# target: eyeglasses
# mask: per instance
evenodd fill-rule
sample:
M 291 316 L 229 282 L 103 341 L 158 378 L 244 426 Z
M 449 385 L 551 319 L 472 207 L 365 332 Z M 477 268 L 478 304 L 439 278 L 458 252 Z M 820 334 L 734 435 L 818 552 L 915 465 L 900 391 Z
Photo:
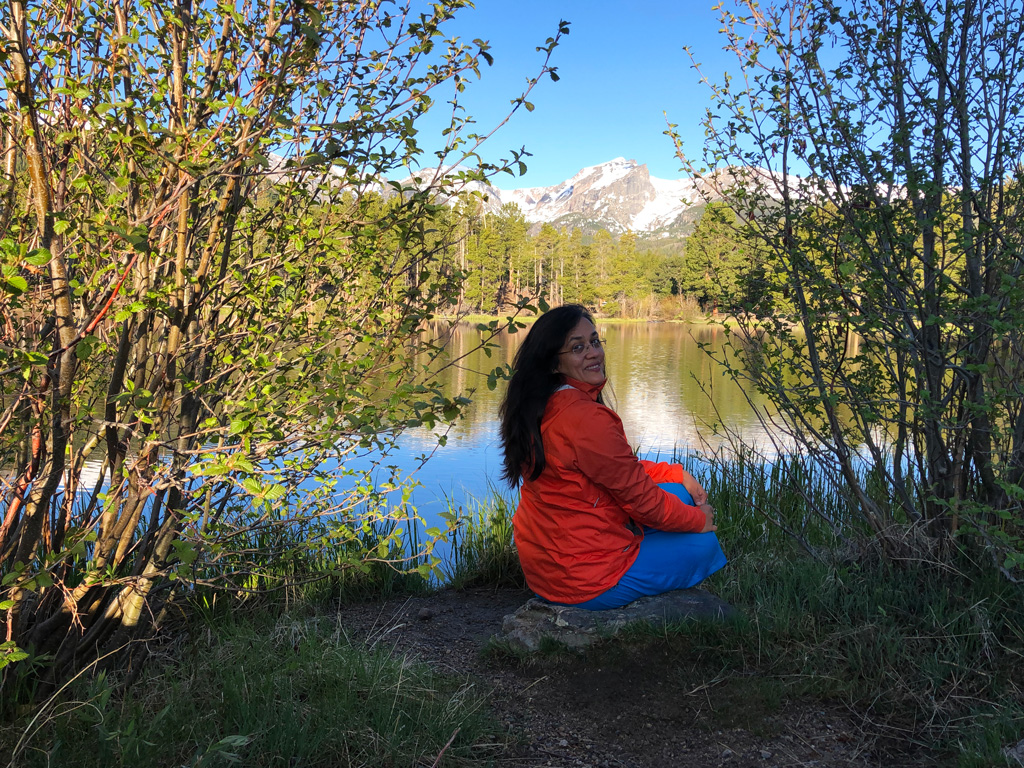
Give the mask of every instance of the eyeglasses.
M 566 354 L 572 354 L 579 357 L 585 353 L 587 346 L 589 346 L 596 350 L 600 350 L 606 342 L 598 338 L 594 338 L 588 343 L 579 342 L 575 344 L 568 350 L 558 352 L 559 355 Z

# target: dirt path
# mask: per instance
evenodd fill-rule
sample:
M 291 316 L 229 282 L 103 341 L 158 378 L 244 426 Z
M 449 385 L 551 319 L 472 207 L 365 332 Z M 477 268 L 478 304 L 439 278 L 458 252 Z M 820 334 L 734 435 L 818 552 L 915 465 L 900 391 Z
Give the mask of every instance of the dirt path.
M 503 617 L 521 605 L 530 596 L 523 591 L 483 589 L 393 600 L 383 603 L 346 606 L 340 610 L 342 623 L 351 634 L 416 657 L 448 672 L 469 673 L 490 691 L 494 713 L 520 741 L 502 764 L 531 766 L 661 768 L 720 766 L 858 766 L 935 765 L 935 757 L 903 750 L 897 755 L 882 752 L 883 735 L 845 708 L 812 702 L 787 701 L 782 685 L 751 675 L 697 667 L 670 645 L 656 640 L 641 646 L 609 643 L 580 657 L 542 657 L 523 662 L 497 654 L 480 655 L 489 638 L 499 631 Z

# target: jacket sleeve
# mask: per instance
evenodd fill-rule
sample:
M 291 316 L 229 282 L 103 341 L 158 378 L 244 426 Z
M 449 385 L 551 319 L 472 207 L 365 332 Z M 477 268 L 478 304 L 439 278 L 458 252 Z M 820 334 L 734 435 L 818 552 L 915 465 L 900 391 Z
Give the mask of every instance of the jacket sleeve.
M 680 532 L 700 532 L 705 525 L 705 514 L 698 508 L 685 504 L 676 497 L 661 490 L 640 460 L 636 458 L 626 439 L 620 420 L 611 410 L 601 406 L 576 409 L 573 441 L 577 468 L 597 485 L 604 488 L 634 522 L 661 530 Z M 673 482 L 670 471 L 666 470 L 664 482 Z
M 684 471 L 682 465 L 678 464 L 663 462 L 654 462 L 641 459 L 640 462 L 649 476 L 657 483 L 677 483 L 682 484 L 684 481 Z

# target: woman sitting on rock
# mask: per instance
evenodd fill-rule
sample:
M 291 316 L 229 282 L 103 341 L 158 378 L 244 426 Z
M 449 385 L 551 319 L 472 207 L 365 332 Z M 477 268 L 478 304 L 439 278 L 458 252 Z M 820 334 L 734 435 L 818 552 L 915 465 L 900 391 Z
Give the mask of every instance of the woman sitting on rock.
M 714 512 L 701 485 L 679 465 L 638 460 L 628 444 L 620 418 L 602 402 L 601 391 L 605 383 L 604 350 L 591 315 L 580 305 L 568 305 L 549 310 L 534 323 L 514 358 L 514 371 L 500 410 L 504 461 L 503 477 L 513 486 L 522 483 L 520 502 L 513 519 L 515 541 L 527 583 L 536 594 L 550 602 L 594 610 L 620 607 L 640 597 L 694 586 L 727 563 L 715 534 Z

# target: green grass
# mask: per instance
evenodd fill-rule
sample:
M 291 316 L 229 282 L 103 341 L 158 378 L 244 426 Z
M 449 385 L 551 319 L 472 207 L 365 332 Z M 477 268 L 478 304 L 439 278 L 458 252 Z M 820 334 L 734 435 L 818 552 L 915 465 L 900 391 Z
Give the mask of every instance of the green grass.
M 426 567 L 430 561 L 413 525 L 411 532 L 399 526 L 399 521 L 376 514 L 362 524 L 327 518 L 310 518 L 288 525 L 256 526 L 232 537 L 230 549 L 217 550 L 217 559 L 209 562 L 205 552 L 196 559 L 189 576 L 199 587 L 193 594 L 202 597 L 202 605 L 215 601 L 218 592 L 232 594 L 232 604 L 241 599 L 259 606 L 319 605 L 337 601 L 352 601 L 385 597 L 395 594 L 421 594 L 431 589 Z
M 735 625 L 693 625 L 675 628 L 681 642 L 692 644 L 692 652 L 715 659 L 737 672 L 752 669 L 785 683 L 792 696 L 816 696 L 840 700 L 865 717 L 899 728 L 911 741 L 940 746 L 955 764 L 965 767 L 1006 765 L 1000 749 L 1024 736 L 1024 592 L 966 547 L 937 559 L 883 559 L 872 543 L 867 529 L 853 515 L 848 494 L 816 474 L 797 456 L 766 465 L 742 457 L 730 463 L 719 458 L 692 470 L 702 478 L 720 518 L 719 535 L 732 562 L 711 580 L 714 592 L 744 611 L 746 619 Z M 873 494 L 885 494 L 876 484 L 867 484 Z
M 733 461 L 718 457 L 685 463 L 705 486 L 719 518 L 719 536 L 731 563 L 707 582 L 712 591 L 741 610 L 745 617 L 729 623 L 686 623 L 670 628 L 667 641 L 678 648 L 680 659 L 694 659 L 707 670 L 725 670 L 726 681 L 749 687 L 753 675 L 770 700 L 806 697 L 840 701 L 865 718 L 895 729 L 910 745 L 938 746 L 951 763 L 965 768 L 1007 765 L 1001 750 L 1024 736 L 1024 592 L 965 548 L 935 560 L 884 559 L 871 544 L 867 529 L 853 516 L 848 495 L 812 471 L 800 457 L 788 457 L 767 466 L 742 455 Z
M 487 714 L 483 692 L 470 681 L 439 676 L 426 667 L 380 650 L 352 645 L 330 615 L 318 618 L 283 616 L 274 621 L 221 618 L 212 625 L 198 625 L 189 641 L 174 650 L 172 660 L 148 664 L 138 679 L 124 687 L 122 679 L 99 675 L 72 687 L 70 694 L 55 698 L 34 715 L 0 730 L 0 752 L 13 755 L 11 766 L 153 766 L 399 766 L 430 765 L 443 753 L 445 766 L 488 765 L 503 749 L 503 736 Z
M 683 623 L 666 628 L 641 627 L 584 653 L 597 667 L 614 663 L 615 646 L 625 646 L 644 656 L 645 646 L 656 644 L 672 658 L 664 673 L 678 677 L 680 691 L 712 685 L 718 727 L 764 728 L 767 716 L 798 700 L 840 702 L 881 732 L 898 735 L 886 748 L 909 751 L 938 748 L 937 755 L 960 768 L 1007 765 L 1001 750 L 1024 737 L 1024 591 L 963 550 L 947 554 L 942 561 L 884 559 L 870 541 L 866 528 L 853 516 L 848 495 L 812 471 L 800 457 L 788 457 L 767 465 L 742 456 L 731 461 L 718 456 L 681 460 L 706 487 L 717 512 L 720 538 L 731 563 L 704 585 L 741 611 L 743 617 L 724 623 Z M 578 663 L 580 652 L 550 647 L 546 657 L 563 657 L 566 663 Z M 493 643 L 489 651 L 514 663 L 532 662 Z
M 1005 765 L 996 745 L 1015 744 L 1024 729 L 1024 665 L 1020 665 L 1024 644 L 1024 617 L 1018 588 L 967 562 L 951 588 L 950 574 L 927 564 L 821 563 L 795 551 L 787 557 L 744 553 L 712 579 L 711 589 L 743 612 L 745 618 L 726 624 L 683 624 L 669 628 L 668 641 L 682 657 L 710 670 L 724 670 L 727 680 L 747 680 L 751 675 L 780 684 L 786 699 L 807 698 L 840 701 L 868 720 L 899 732 L 907 745 L 938 746 L 961 766 Z

